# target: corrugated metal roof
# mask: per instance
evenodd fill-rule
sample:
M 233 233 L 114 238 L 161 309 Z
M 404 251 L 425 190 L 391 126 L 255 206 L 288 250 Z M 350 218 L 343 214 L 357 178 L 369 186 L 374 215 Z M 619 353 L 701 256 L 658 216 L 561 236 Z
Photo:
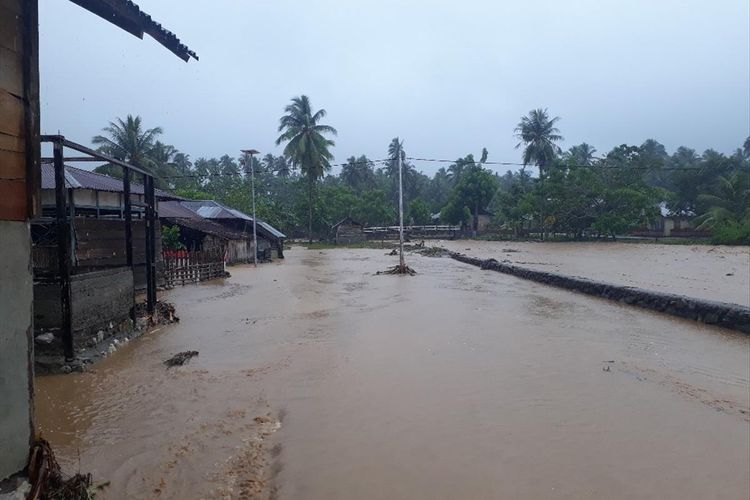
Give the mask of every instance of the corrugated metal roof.
M 225 206 L 222 204 L 213 200 L 186 200 L 181 202 L 182 205 L 192 210 L 202 217 L 209 219 L 231 219 L 248 221 L 252 222 L 253 218 L 242 212 Z M 265 230 L 276 238 L 286 238 L 286 235 L 262 220 L 258 220 L 257 225 Z
M 65 170 L 66 188 L 77 189 L 88 189 L 98 191 L 119 192 L 123 192 L 123 184 L 121 179 L 114 178 L 106 175 L 66 165 Z M 41 179 L 42 189 L 55 189 L 55 182 L 54 167 L 50 162 L 41 163 Z M 182 198 L 157 188 L 155 194 L 157 198 L 164 199 L 178 200 Z M 143 194 L 144 190 L 143 185 L 135 183 L 131 183 L 131 194 Z
M 234 231 L 212 221 L 198 217 L 193 212 L 193 217 L 183 217 L 163 216 L 160 203 L 160 219 L 163 225 L 175 225 L 180 226 L 227 239 L 240 240 L 247 239 L 248 235 L 245 233 Z
M 196 213 L 183 205 L 178 201 L 163 201 L 159 203 L 158 210 L 159 217 L 176 218 L 190 218 L 198 220 L 202 218 Z

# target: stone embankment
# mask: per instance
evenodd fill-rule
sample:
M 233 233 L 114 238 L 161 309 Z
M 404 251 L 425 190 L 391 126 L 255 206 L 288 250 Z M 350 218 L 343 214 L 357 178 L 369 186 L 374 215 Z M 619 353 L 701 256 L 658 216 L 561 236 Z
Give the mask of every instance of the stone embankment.
M 734 304 L 705 300 L 678 295 L 619 285 L 525 268 L 491 259 L 481 259 L 454 252 L 446 252 L 453 259 L 485 269 L 491 270 L 542 283 L 624 303 L 668 314 L 674 316 L 740 331 L 750 334 L 750 307 Z

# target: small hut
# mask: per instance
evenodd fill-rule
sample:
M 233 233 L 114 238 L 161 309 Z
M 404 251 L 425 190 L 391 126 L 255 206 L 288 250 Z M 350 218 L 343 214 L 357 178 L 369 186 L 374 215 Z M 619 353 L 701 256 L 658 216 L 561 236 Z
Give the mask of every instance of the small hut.
M 365 242 L 364 225 L 355 221 L 350 217 L 348 216 L 332 226 L 331 233 L 335 244 L 348 244 Z

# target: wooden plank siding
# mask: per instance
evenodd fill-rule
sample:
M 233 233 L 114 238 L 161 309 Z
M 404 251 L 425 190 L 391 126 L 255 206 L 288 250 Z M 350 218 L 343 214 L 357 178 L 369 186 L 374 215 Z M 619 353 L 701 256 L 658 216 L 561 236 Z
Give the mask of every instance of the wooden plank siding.
M 37 1 L 0 0 L 0 220 L 26 221 L 38 212 L 40 183 L 39 158 L 40 154 L 39 135 L 38 21 Z

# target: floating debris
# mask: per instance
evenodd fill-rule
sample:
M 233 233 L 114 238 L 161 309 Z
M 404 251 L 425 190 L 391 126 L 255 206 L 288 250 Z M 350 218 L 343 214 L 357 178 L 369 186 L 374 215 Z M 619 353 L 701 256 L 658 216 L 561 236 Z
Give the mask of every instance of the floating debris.
M 89 500 L 95 498 L 96 494 L 104 489 L 110 483 L 93 484 L 91 474 L 84 474 L 78 473 L 67 479 L 63 478 L 60 466 L 49 443 L 40 437 L 32 446 L 28 466 L 28 472 L 31 489 L 27 497 L 30 500 Z
M 199 355 L 199 351 L 185 351 L 179 353 L 164 361 L 164 364 L 168 367 L 181 366 L 183 365 L 192 358 Z
M 385 271 L 378 271 L 375 275 L 404 275 L 409 274 L 407 275 L 413 276 L 417 274 L 415 270 L 406 265 L 400 266 L 402 265 L 398 265 Z
M 174 305 L 168 302 L 158 301 L 156 302 L 154 314 L 150 319 L 151 324 L 167 324 L 179 322 L 179 318 L 175 313 L 175 309 Z M 148 317 L 147 306 L 145 303 L 138 303 L 135 307 L 136 318 L 141 318 Z

